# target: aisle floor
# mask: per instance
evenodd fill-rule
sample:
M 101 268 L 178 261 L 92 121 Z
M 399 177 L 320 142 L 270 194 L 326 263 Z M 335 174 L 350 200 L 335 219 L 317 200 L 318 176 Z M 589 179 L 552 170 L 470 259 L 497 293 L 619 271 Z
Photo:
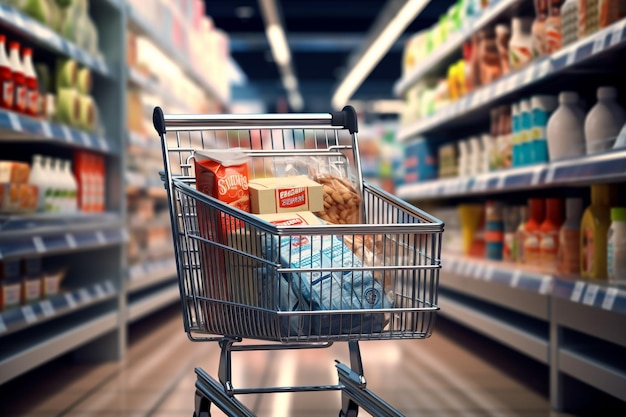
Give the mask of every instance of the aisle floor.
M 192 417 L 195 385 L 194 367 L 201 366 L 213 375 L 217 367 L 218 349 L 216 343 L 191 343 L 182 331 L 182 323 L 176 309 L 170 309 L 131 329 L 128 355 L 126 361 L 93 365 L 77 365 L 65 357 L 0 387 L 0 416 L 29 417 Z M 546 395 L 547 372 L 538 365 L 503 350 L 496 345 L 480 342 L 479 338 L 452 324 L 440 320 L 432 337 L 427 340 L 361 343 L 365 374 L 370 389 L 407 416 L 469 417 L 512 416 L 567 416 L 551 411 Z M 233 353 L 233 380 L 236 387 L 260 385 L 291 385 L 301 383 L 336 384 L 335 358 L 347 363 L 347 345 L 342 343 L 327 349 L 315 350 Z M 340 394 L 336 392 L 316 393 L 245 395 L 241 400 L 260 417 L 315 416 L 337 416 L 340 405 Z M 223 416 L 216 408 L 211 416 Z M 362 417 L 369 415 L 362 411 L 358 415 Z

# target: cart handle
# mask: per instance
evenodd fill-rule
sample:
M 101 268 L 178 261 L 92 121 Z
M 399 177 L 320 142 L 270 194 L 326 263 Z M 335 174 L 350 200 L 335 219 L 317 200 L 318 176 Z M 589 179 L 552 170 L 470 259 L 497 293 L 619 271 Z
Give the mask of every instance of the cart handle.
M 247 115 L 227 114 L 183 115 L 164 114 L 160 107 L 155 107 L 153 113 L 153 124 L 159 135 L 163 135 L 168 131 L 190 130 L 231 129 L 235 130 L 243 128 L 248 129 L 279 128 L 310 128 L 314 129 L 331 128 L 339 128 L 348 129 L 351 134 L 358 133 L 357 113 L 352 106 L 345 106 L 340 112 L 326 113 L 271 114 L 251 114 Z

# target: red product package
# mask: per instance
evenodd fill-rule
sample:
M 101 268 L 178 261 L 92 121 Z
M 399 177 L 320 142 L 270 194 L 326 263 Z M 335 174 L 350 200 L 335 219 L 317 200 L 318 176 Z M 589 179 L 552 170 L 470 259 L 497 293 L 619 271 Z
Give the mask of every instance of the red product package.
M 248 189 L 248 156 L 236 150 L 225 150 L 208 151 L 197 151 L 195 155 L 195 163 L 196 185 L 197 190 L 245 212 L 250 212 L 250 201 Z M 201 294 L 210 299 L 224 301 L 230 300 L 226 262 L 232 255 L 229 251 L 218 245 L 198 240 L 201 263 L 201 269 L 205 278 L 205 287 Z M 239 228 L 243 226 L 243 221 L 220 210 L 216 210 L 203 202 L 197 201 L 197 213 L 199 232 L 200 237 L 209 241 L 228 245 L 230 235 L 238 232 Z M 224 313 L 219 304 L 209 303 L 206 307 L 207 326 L 211 327 L 211 317 L 220 316 Z

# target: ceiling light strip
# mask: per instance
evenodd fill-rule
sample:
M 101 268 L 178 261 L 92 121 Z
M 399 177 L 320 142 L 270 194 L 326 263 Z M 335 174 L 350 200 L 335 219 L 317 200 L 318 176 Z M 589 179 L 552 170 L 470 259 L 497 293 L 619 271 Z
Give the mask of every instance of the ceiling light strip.
M 415 18 L 431 0 L 409 0 L 396 14 L 388 23 L 378 36 L 369 46 L 365 52 L 352 68 L 335 91 L 332 98 L 332 106 L 336 109 L 340 109 L 347 103 L 354 93 L 363 82 L 394 43 Z

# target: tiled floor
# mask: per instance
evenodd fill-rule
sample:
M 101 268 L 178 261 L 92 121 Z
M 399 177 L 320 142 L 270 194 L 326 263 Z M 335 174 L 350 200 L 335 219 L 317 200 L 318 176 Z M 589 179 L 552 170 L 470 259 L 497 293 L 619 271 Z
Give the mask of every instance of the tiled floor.
M 109 363 L 97 365 L 75 365 L 66 357 L 0 387 L 0 417 L 192 417 L 195 385 L 194 367 L 199 366 L 213 374 L 217 366 L 218 351 L 215 343 L 191 343 L 182 331 L 182 325 L 176 309 L 172 309 L 131 330 L 129 355 L 125 363 Z M 566 415 L 551 412 L 547 398 L 547 370 L 543 367 L 486 341 L 450 323 L 439 322 L 431 339 L 398 343 L 380 342 L 361 343 L 367 387 L 407 416 L 468 417 L 516 416 L 533 417 Z M 331 348 L 315 350 L 233 353 L 233 381 L 236 387 L 305 384 L 336 384 L 335 358 L 347 363 L 347 344 L 337 344 Z M 241 397 L 243 402 L 260 417 L 317 416 L 337 416 L 340 406 L 340 394 L 336 392 L 248 395 Z M 214 408 L 211 416 L 225 415 Z M 360 416 L 368 416 L 362 410 Z

